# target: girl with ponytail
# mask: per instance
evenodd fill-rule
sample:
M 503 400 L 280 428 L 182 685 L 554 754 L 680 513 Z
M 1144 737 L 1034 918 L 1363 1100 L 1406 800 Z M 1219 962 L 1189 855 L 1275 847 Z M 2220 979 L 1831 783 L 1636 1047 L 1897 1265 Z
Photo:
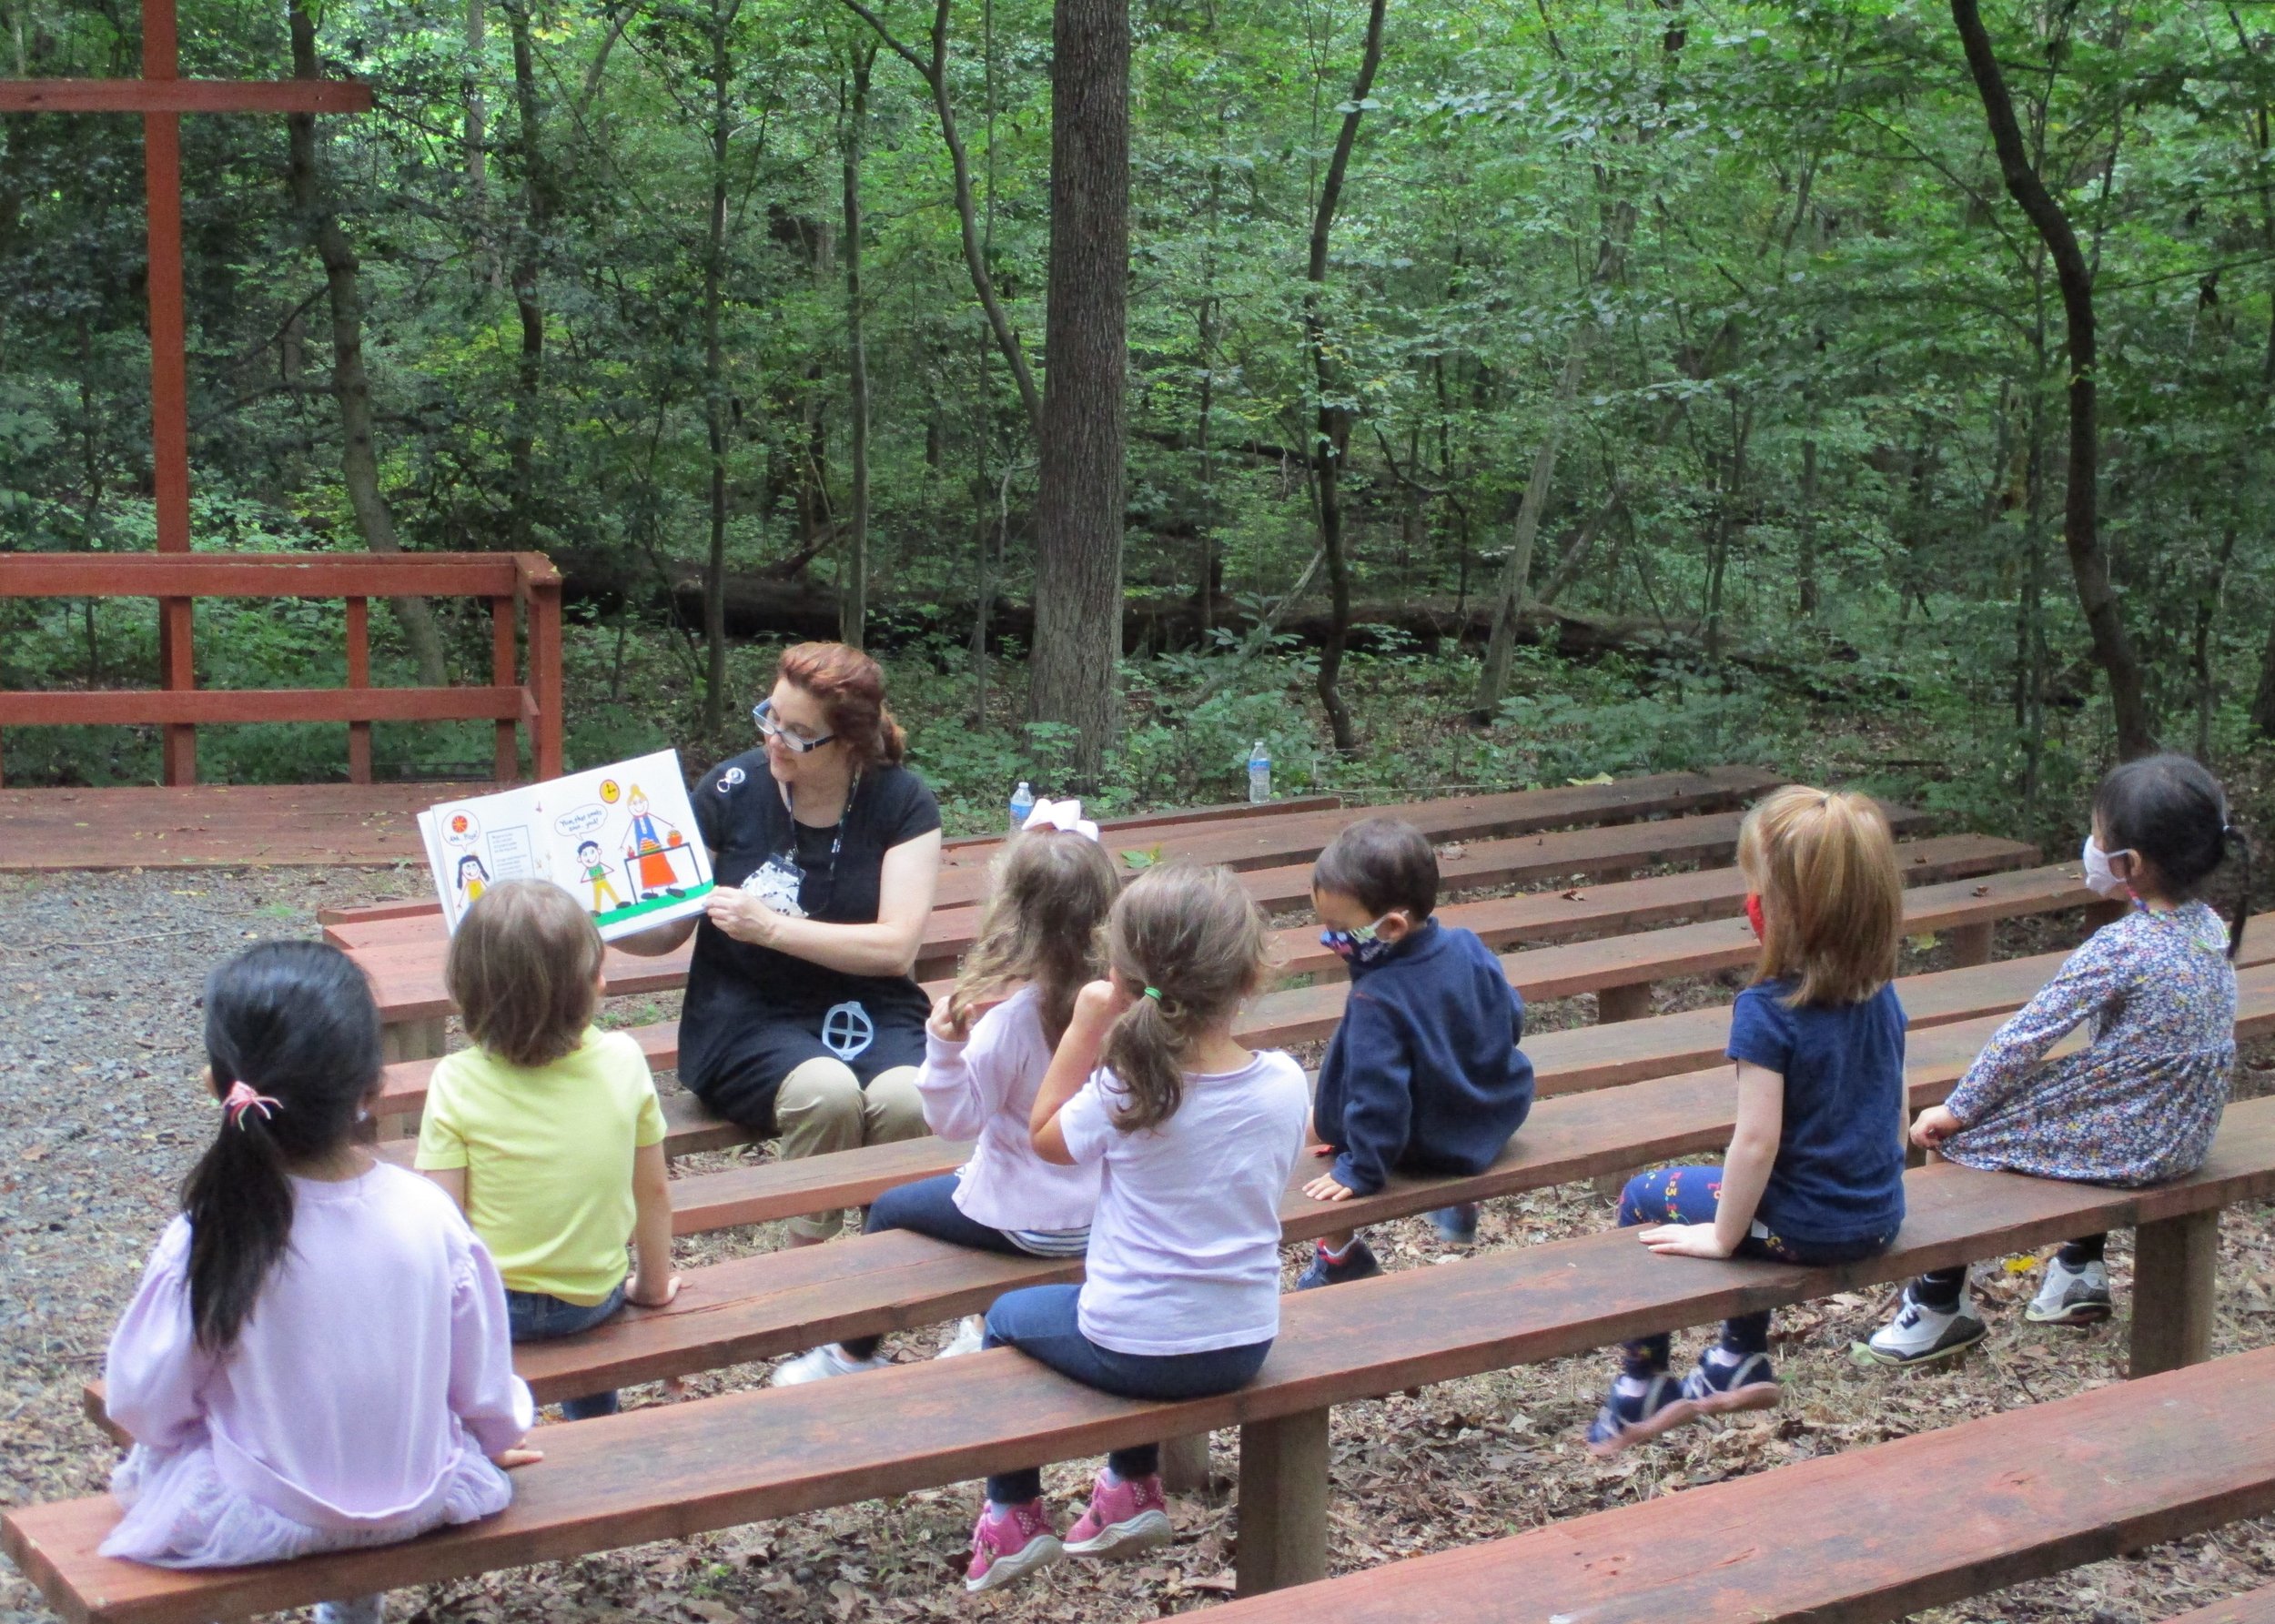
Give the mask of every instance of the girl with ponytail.
M 135 1443 L 112 1481 L 125 1513 L 101 1553 L 174 1568 L 235 1566 L 396 1541 L 502 1510 L 512 1492 L 500 1469 L 538 1458 L 519 1447 L 533 1416 L 529 1391 L 512 1371 L 502 1286 L 489 1256 L 444 1194 L 417 1175 L 377 1162 L 354 1136 L 381 1073 L 379 1016 L 360 972 L 337 949 L 313 943 L 268 942 L 248 949 L 208 976 L 204 998 L 209 1084 L 217 1101 L 215 1139 L 184 1182 L 182 1213 L 165 1231 L 107 1352 L 106 1414 Z M 323 1604 L 324 1620 L 377 1620 L 379 1597 Z
M 1046 1164 L 1097 1169 L 1100 1182 L 1083 1285 L 1033 1287 L 1000 1297 L 986 1317 L 985 1345 L 1016 1347 L 1062 1374 L 1116 1396 L 1160 1401 L 1206 1397 L 1245 1386 L 1260 1367 L 1279 1327 L 1280 1204 L 1304 1136 L 1309 1094 L 1301 1069 L 1284 1053 L 1249 1053 L 1232 1037 L 1236 1014 L 1268 975 L 1265 922 L 1231 872 L 1175 864 L 1147 870 L 1116 901 L 1107 924 L 1107 974 L 1081 988 L 1028 1116 L 1032 1151 Z M 1125 1558 L 1168 1540 L 1172 1533 L 1158 1474 L 1157 1445 L 1115 1451 L 1097 1480 L 1087 1507 L 1062 1541 L 1042 1502 L 1039 1468 L 991 1476 L 966 1580 L 968 1590 L 994 1589 L 1067 1554 Z
M 1118 879 L 1078 801 L 1038 802 L 996 866 L 989 900 L 955 985 L 936 1001 L 925 1029 L 925 1058 L 915 1080 L 928 1128 L 944 1138 L 976 1142 L 971 1157 L 959 1170 L 889 1189 L 868 1209 L 863 1233 L 904 1229 L 966 1247 L 1013 1256 L 1081 1256 L 1100 1187 L 1097 1167 L 1053 1165 L 1038 1156 L 1031 1143 L 1029 1115 L 1056 1047 L 1069 1024 L 1077 994 L 1103 967 L 1100 939 Z M 885 1367 L 874 1335 L 810 1349 L 774 1371 L 773 1385 L 790 1386 Z M 984 1330 L 977 1316 L 968 1318 L 939 1357 L 979 1351 Z
M 2128 1188 L 2164 1183 L 2191 1174 L 2205 1161 L 2224 1109 L 2237 1054 L 2235 956 L 2241 944 L 2250 890 L 2250 851 L 2217 779 L 2193 758 L 2165 752 L 2118 765 L 2098 786 L 2081 862 L 2087 885 L 2129 906 L 2071 955 L 2053 979 L 1996 1034 L 1945 1103 L 1919 1113 L 1911 1140 L 1964 1165 Z M 1897 1314 L 1858 1349 L 1864 1361 L 1897 1367 L 1935 1363 L 1959 1354 L 1988 1334 L 1971 1300 L 1967 1265 L 1925 1274 L 1907 1285 Z M 2068 1242 L 2050 1260 L 2025 1318 L 2037 1324 L 2080 1325 L 2109 1318 L 2113 1306 L 2101 1234 Z M 2240 871 L 2232 919 L 2224 923 L 2200 893 L 2231 859 Z M 2092 1038 L 2083 1052 L 2048 1059 L 2048 1050 L 2081 1024 Z

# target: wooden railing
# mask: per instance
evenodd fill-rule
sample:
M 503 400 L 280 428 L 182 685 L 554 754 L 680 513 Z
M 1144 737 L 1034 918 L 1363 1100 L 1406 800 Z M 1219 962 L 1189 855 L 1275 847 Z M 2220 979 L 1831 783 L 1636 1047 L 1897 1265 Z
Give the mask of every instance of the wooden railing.
M 517 728 L 528 728 L 533 769 L 541 781 L 562 772 L 561 577 L 541 553 L 332 554 L 0 554 L 0 598 L 140 597 L 181 601 L 215 598 L 341 598 L 346 603 L 347 685 L 344 689 L 198 689 L 186 615 L 169 654 L 163 689 L 0 692 L 0 725 L 160 725 L 167 731 L 166 782 L 195 783 L 194 727 L 255 722 L 339 722 L 347 724 L 349 781 L 371 782 L 371 724 L 376 721 L 491 721 L 495 725 L 494 775 L 507 784 L 521 776 Z M 482 597 L 490 602 L 493 675 L 489 686 L 380 688 L 370 687 L 369 600 L 411 597 Z M 517 605 L 527 609 L 527 677 L 520 680 Z

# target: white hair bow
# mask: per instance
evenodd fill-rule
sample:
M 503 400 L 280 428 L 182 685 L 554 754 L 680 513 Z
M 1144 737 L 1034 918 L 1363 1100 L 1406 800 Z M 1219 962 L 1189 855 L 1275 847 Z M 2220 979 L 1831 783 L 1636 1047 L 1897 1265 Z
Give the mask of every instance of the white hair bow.
M 1099 830 L 1097 822 L 1082 818 L 1082 803 L 1078 798 L 1057 802 L 1038 800 L 1023 824 L 1023 832 L 1042 829 L 1078 833 L 1095 842 L 1099 841 Z

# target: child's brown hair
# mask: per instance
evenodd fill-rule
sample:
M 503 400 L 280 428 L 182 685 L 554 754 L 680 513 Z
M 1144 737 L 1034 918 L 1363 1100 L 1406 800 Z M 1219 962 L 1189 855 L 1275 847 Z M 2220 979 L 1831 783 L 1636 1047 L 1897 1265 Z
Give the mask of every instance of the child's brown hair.
M 1074 831 L 1037 829 L 1013 836 L 996 867 L 991 894 L 950 994 L 951 1018 L 960 1023 L 974 1005 L 1024 980 L 1037 987 L 1044 1033 L 1054 1047 L 1065 1033 L 1079 987 L 1104 973 L 1100 934 L 1118 889 L 1113 862 L 1097 842 Z
M 1201 1034 L 1224 1021 L 1261 985 L 1269 967 L 1269 936 L 1263 916 L 1233 873 L 1224 867 L 1173 863 L 1147 870 L 1127 887 L 1113 907 L 1107 929 L 1110 973 L 1138 997 L 1109 1030 L 1100 1056 L 1127 1093 L 1129 1103 L 1115 1118 L 1123 1132 L 1155 1126 L 1175 1115 L 1182 1101 L 1182 1054 Z
M 1333 893 L 1352 898 L 1375 917 L 1402 909 L 1416 925 L 1430 918 L 1436 905 L 1441 879 L 1437 857 L 1426 836 L 1411 823 L 1387 816 L 1374 816 L 1350 824 L 1337 833 L 1315 861 L 1311 879 L 1313 892 Z
M 1875 802 L 1860 794 L 1790 785 L 1773 793 L 1751 810 L 1742 824 L 1738 844 L 1738 864 L 1762 900 L 1765 928 L 1754 981 L 1795 980 L 1791 1004 L 1837 1005 L 1859 1002 L 1875 994 L 1896 973 L 1903 913 L 1901 882 L 1889 823 Z
M 513 1064 L 531 1067 L 550 1064 L 576 1050 L 595 1013 L 604 946 L 590 914 L 570 893 L 548 882 L 527 880 L 491 884 L 470 908 L 451 938 L 445 967 L 446 988 L 460 1012 L 469 1036 L 477 1046 Z

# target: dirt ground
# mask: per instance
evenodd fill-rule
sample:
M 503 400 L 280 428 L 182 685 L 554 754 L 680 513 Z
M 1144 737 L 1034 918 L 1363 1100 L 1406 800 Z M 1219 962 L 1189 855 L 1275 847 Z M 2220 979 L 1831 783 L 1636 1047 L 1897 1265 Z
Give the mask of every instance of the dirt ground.
M 423 873 L 310 877 L 277 872 L 0 877 L 0 1503 L 100 1491 L 116 1453 L 79 1412 L 77 1397 L 213 1119 L 197 1087 L 199 981 L 218 958 L 260 936 L 312 934 L 315 906 L 422 891 Z M 1608 1463 L 1592 1461 L 1578 1442 L 1612 1369 L 1606 1355 L 1498 1373 L 1336 1411 L 1331 1565 L 1337 1573 L 1482 1539 L 1677 1489 L 2075 1393 L 2122 1376 L 2130 1248 L 2121 1236 L 2111 1246 L 2121 1316 L 2087 1331 L 2029 1327 L 2019 1312 L 2036 1279 L 2029 1258 L 1993 1260 L 1977 1272 L 1992 1337 L 1956 1368 L 1900 1378 L 1855 1369 L 1846 1349 L 1880 1320 L 1880 1296 L 1849 1294 L 1779 1315 L 1774 1335 L 1786 1403 L 1764 1415 L 1687 1429 Z M 956 1583 L 976 1498 L 971 1484 L 394 1596 L 389 1616 L 442 1620 L 765 1620 L 1123 1619 L 1195 1609 L 1229 1593 L 1238 1445 L 1230 1432 L 1215 1438 L 1215 1486 L 1173 1503 L 1178 1539 L 1150 1560 L 1119 1568 L 1069 1560 L 1028 1584 L 973 1601 Z M 1922 1616 L 1929 1619 L 2144 1624 L 2275 1579 L 2275 1519 L 2260 1519 Z M 2217 1352 L 2275 1341 L 2275 1209 L 2231 1209 L 2223 1229 Z M 1490 1203 L 1480 1246 L 1502 1248 L 1589 1231 L 1610 1222 L 1609 1203 L 1582 1185 Z M 1461 1266 L 1461 1258 L 1415 1219 L 1376 1229 L 1372 1241 L 1390 1267 Z M 2000 956 L 2072 944 L 2079 925 L 2075 915 L 2001 927 Z M 684 1264 L 774 1246 L 780 1234 L 766 1226 L 683 1244 Z M 52 1618 L 13 1570 L 0 1566 L 0 1621 Z M 2275 1092 L 2275 1044 L 2247 1049 L 2238 1094 Z M 1728 1001 L 1726 979 L 1663 988 L 1663 1007 Z M 1046 1477 L 1061 1509 L 1082 1498 L 1091 1464 L 1068 1463 Z M 753 1365 L 691 1382 L 692 1396 L 752 1386 L 767 1372 Z M 1536 1010 L 1536 1028 L 1590 1019 L 1584 999 Z M 616 1001 L 612 1022 L 653 1019 L 676 1000 Z M 902 1359 L 929 1357 L 938 1337 L 925 1333 L 887 1345 Z M 1938 952 L 1909 951 L 1906 970 L 1936 967 Z M 647 1387 L 626 1393 L 633 1405 L 666 1401 Z

